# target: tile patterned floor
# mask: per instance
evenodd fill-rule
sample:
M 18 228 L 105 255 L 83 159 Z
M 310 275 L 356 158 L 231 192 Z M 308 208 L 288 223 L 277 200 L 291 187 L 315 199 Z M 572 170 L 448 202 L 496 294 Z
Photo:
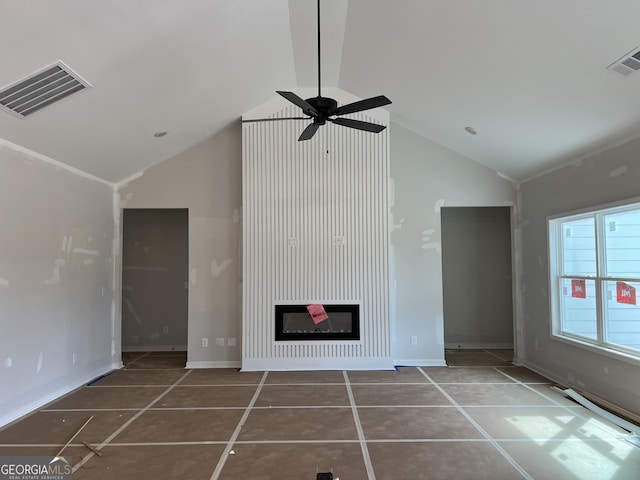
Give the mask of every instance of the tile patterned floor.
M 510 363 L 512 350 L 472 351 L 446 351 L 448 367 L 400 368 L 396 371 L 296 372 L 239 372 L 232 369 L 186 370 L 184 352 L 123 354 L 124 368 L 64 397 L 20 421 L 0 430 L 0 455 L 54 455 L 89 417 L 93 418 L 63 453 L 73 457 L 75 480 L 112 479 L 314 480 L 318 471 L 333 471 L 336 480 L 492 479 L 594 479 L 623 480 L 640 478 L 640 449 L 627 441 L 628 434 L 555 392 L 546 378 Z M 103 455 L 96 456 L 83 442 L 96 447 Z

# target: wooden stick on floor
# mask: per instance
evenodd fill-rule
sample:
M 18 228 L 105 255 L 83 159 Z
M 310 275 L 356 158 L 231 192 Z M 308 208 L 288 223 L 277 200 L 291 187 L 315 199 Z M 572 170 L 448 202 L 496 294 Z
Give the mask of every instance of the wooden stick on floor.
M 83 441 L 82 444 L 94 453 L 100 457 L 103 456 L 103 453 L 95 447 L 94 446 Z
M 93 415 L 88 418 L 88 419 L 76 432 L 60 450 L 56 455 L 56 457 L 60 456 L 61 454 L 67 447 L 77 436 L 85 427 L 94 417 Z

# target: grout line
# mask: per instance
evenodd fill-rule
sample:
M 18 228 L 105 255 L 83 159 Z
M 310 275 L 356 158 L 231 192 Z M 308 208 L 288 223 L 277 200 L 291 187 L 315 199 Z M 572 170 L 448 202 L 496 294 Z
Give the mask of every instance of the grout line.
M 108 437 L 98 446 L 98 450 L 100 450 L 110 443 L 112 440 L 129 426 L 138 418 L 164 397 L 188 375 L 193 371 L 189 369 L 185 374 L 180 377 L 175 383 L 160 394 L 144 408 L 140 410 Z M 72 473 L 74 473 L 83 465 L 95 455 L 93 452 L 91 452 L 79 462 L 73 466 Z
M 127 363 L 124 367 L 125 369 L 130 365 L 131 365 L 144 357 L 150 355 L 151 352 L 146 352 L 141 355 L 128 362 Z M 124 365 L 124 362 L 123 363 Z
M 491 355 L 494 357 L 495 357 L 502 361 L 508 362 L 512 362 L 513 361 L 506 360 L 503 358 L 502 358 L 491 351 L 489 350 L 482 350 L 482 351 Z
M 253 410 L 296 409 L 347 409 L 352 407 L 349 405 L 272 405 L 270 406 L 252 406 Z M 563 405 L 552 404 L 465 404 L 460 406 L 464 408 L 555 408 Z M 449 404 L 381 404 L 377 405 L 358 405 L 358 408 L 366 409 L 385 408 L 457 408 L 453 405 Z M 147 409 L 151 411 L 182 411 L 205 410 L 237 410 L 246 409 L 246 406 L 221 406 L 197 407 L 152 407 Z M 51 413 L 60 412 L 118 412 L 137 411 L 141 408 L 89 408 L 81 409 L 45 409 L 38 411 Z M 583 407 L 579 405 L 563 407 L 568 411 L 572 409 L 582 409 Z
M 139 406 L 138 408 L 72 408 L 62 409 L 58 408 L 54 409 L 45 409 L 39 410 L 35 413 L 48 412 L 94 412 L 92 411 L 99 412 L 108 412 L 131 411 L 136 411 L 140 410 Z
M 558 437 L 552 438 L 495 438 L 491 439 L 485 438 L 413 438 L 401 439 L 395 438 L 366 440 L 366 444 L 377 443 L 487 443 L 500 442 L 523 443 L 557 443 L 562 444 L 567 442 L 574 443 L 606 443 L 608 439 L 596 438 L 579 438 L 573 436 L 565 438 Z M 134 447 L 153 446 L 228 445 L 228 440 L 204 440 L 200 441 L 138 442 L 110 442 L 106 447 Z M 308 440 L 298 439 L 291 440 L 257 440 L 235 441 L 233 445 L 272 444 L 359 444 L 359 440 L 339 440 L 317 439 Z M 0 448 L 57 448 L 63 446 L 62 443 L 0 444 Z M 71 443 L 67 447 L 83 447 L 83 443 Z
M 350 402 L 355 424 L 366 469 L 369 480 L 375 480 L 375 474 L 369 453 L 365 436 L 360 420 L 355 400 L 348 375 L 346 371 L 342 371 Z
M 123 369 L 117 370 L 120 372 L 124 371 L 129 372 L 183 372 L 187 369 L 185 367 L 165 368 L 148 368 L 144 367 L 136 368 L 128 368 L 126 364 Z
M 124 384 L 102 385 L 91 385 L 90 388 L 142 388 L 163 387 L 165 388 L 170 386 L 173 384 L 170 383 L 166 384 Z M 179 388 L 186 387 L 190 388 L 213 387 L 255 387 L 259 384 L 254 384 L 196 384 L 178 385 Z
M 434 382 L 428 374 L 419 366 L 418 370 L 447 398 L 458 410 L 482 435 L 489 440 L 499 453 L 525 478 L 529 480 L 534 480 L 515 460 L 510 456 L 508 452 L 479 425 L 441 386 Z
M 257 388 L 251 400 L 229 440 L 217 464 L 215 469 L 210 478 L 210 480 L 217 480 L 220 475 L 232 448 L 240 433 L 254 405 L 255 404 L 265 382 L 269 372 L 265 371 Z
M 89 388 L 96 389 L 103 388 L 155 388 L 153 387 L 162 388 L 166 388 L 171 386 L 173 384 L 150 384 L 128 385 L 129 384 L 123 385 L 85 385 Z

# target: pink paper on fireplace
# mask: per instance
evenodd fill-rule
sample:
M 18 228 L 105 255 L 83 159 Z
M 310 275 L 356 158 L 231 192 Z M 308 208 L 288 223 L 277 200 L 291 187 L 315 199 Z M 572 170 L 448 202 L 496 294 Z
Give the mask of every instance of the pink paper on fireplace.
M 322 304 L 311 304 L 306 307 L 313 320 L 314 324 L 318 324 L 325 320 L 329 318 Z

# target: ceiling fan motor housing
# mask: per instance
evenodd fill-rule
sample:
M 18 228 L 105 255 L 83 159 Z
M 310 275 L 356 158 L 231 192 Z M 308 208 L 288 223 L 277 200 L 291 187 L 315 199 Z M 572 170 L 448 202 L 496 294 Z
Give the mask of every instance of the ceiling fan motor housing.
M 337 101 L 331 98 L 319 96 L 306 99 L 306 102 L 314 108 L 319 114 L 315 117 L 314 123 L 324 124 L 327 119 L 337 107 Z M 313 116 L 313 114 L 308 111 L 303 111 L 307 115 Z

